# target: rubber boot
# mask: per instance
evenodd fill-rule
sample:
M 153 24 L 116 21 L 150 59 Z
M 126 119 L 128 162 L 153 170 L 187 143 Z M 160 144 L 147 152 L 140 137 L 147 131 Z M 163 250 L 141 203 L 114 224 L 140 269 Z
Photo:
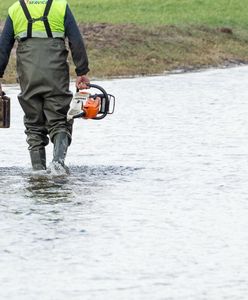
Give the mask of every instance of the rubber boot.
M 37 150 L 30 150 L 30 155 L 32 167 L 34 171 L 45 170 L 46 170 L 46 154 L 45 149 L 39 149 Z
M 67 133 L 63 132 L 59 132 L 61 133 L 56 134 L 53 140 L 54 145 L 53 158 L 53 163 L 55 163 L 59 164 L 63 167 L 66 168 L 65 165 L 65 159 L 67 152 L 67 151 L 69 144 L 69 139 Z

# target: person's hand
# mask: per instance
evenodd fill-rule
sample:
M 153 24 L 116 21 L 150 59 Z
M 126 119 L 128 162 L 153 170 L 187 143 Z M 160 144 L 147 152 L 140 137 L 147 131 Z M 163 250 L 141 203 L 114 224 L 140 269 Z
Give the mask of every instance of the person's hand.
M 85 75 L 80 75 L 82 76 L 77 76 L 76 82 L 76 86 L 79 90 L 84 89 L 90 88 L 89 87 L 90 81 L 88 77 Z

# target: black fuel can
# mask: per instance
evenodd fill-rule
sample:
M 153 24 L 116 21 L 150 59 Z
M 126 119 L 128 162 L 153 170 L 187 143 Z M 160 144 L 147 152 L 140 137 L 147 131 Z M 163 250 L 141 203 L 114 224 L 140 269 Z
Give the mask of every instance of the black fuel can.
M 9 128 L 10 126 L 10 98 L 5 95 L 5 93 L 3 93 L 1 97 L 0 95 L 0 128 Z

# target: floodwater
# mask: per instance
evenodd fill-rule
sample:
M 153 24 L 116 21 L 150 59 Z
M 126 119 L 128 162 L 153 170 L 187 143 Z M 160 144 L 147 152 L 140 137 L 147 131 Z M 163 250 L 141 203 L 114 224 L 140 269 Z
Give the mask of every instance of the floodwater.
M 72 173 L 66 177 L 58 177 L 51 175 L 36 176 L 31 170 L 22 121 L 23 115 L 16 98 L 18 87 L 8 85 L 5 89 L 12 99 L 12 124 L 10 129 L 0 129 L 0 166 L 0 299 L 17 300 L 106 300 L 220 300 L 225 299 L 236 300 L 247 299 L 248 294 L 248 66 L 229 69 L 216 69 L 188 74 L 177 74 L 168 76 L 95 81 L 117 97 L 116 113 L 100 121 L 75 120 L 74 139 L 66 159 Z M 48 163 L 51 159 L 52 147 L 48 146 Z

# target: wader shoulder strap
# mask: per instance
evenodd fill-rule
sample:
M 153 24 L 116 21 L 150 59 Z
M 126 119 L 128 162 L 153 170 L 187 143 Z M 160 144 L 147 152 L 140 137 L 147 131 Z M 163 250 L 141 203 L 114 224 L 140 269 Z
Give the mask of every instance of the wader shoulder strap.
M 32 18 L 26 4 L 24 0 L 19 0 L 20 4 L 27 19 L 28 23 L 27 34 L 27 38 L 31 38 L 32 36 L 32 29 L 33 23 L 35 23 L 37 21 L 43 21 L 46 31 L 47 35 L 49 38 L 53 38 L 53 37 L 50 25 L 48 21 L 48 16 L 53 0 L 48 0 L 45 8 L 43 16 L 37 19 Z
M 23 1 L 25 0 L 19 0 L 20 4 L 27 19 L 28 23 L 27 34 L 27 38 L 31 38 L 32 36 L 32 28 L 33 20 L 27 7 L 25 2 Z
M 43 20 L 47 35 L 49 36 L 47 37 L 53 38 L 53 37 L 50 25 L 48 21 L 48 15 L 51 8 L 51 7 L 53 0 L 48 0 L 48 2 L 47 2 L 43 16 Z

